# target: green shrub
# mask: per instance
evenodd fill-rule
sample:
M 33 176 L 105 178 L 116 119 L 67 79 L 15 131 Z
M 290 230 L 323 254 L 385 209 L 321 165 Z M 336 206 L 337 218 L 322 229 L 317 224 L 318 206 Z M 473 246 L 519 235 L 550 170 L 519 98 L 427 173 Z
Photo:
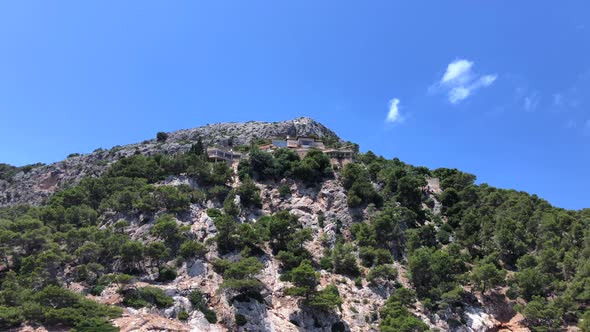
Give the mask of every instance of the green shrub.
M 0 328 L 3 330 L 7 330 L 10 328 L 18 326 L 25 320 L 23 315 L 22 308 L 12 307 L 0 306 Z
M 92 287 L 90 293 L 95 296 L 100 296 L 106 287 L 107 286 L 101 285 L 96 285 Z
M 207 301 L 204 296 L 202 292 L 198 290 L 194 290 L 189 293 L 189 294 L 188 298 L 191 303 L 195 309 L 201 310 L 207 306 Z
M 223 203 L 224 212 L 228 215 L 235 217 L 237 217 L 240 211 L 239 207 L 235 202 L 236 196 L 234 191 L 230 191 L 230 192 L 225 199 Z
M 229 263 L 222 273 L 224 278 L 220 288 L 233 289 L 242 293 L 259 289 L 262 285 L 262 283 L 254 277 L 264 268 L 264 264 L 260 262 L 254 257 L 248 257 L 250 258 L 245 258 L 233 263 Z
M 177 276 L 177 271 L 173 268 L 167 267 L 165 267 L 159 270 L 159 274 L 157 280 L 161 282 L 166 282 L 175 280 Z
M 391 281 L 395 281 L 397 277 L 397 271 L 393 267 L 386 265 L 380 265 L 371 269 L 367 277 L 367 281 L 372 284 L 376 285 L 384 283 Z
M 320 268 L 324 270 L 331 270 L 333 267 L 333 262 L 331 254 L 331 251 L 327 250 L 327 251 L 322 257 L 319 262 Z
M 236 190 L 236 194 L 240 196 L 241 203 L 243 206 L 247 206 L 259 208 L 262 206 L 260 195 L 260 190 L 251 179 L 247 177 L 242 182 Z
M 216 218 L 221 216 L 222 214 L 222 213 L 219 209 L 213 208 L 208 208 L 207 211 L 207 215 L 211 218 Z
M 169 135 L 167 133 L 163 132 L 158 132 L 156 136 L 158 142 L 164 142 L 168 139 Z
M 224 201 L 231 189 L 224 185 L 214 185 L 207 190 L 207 199 L 222 201 Z
M 281 276 L 281 280 L 291 281 L 295 286 L 287 289 L 287 294 L 294 296 L 302 296 L 307 297 L 314 292 L 319 280 L 319 275 L 312 266 L 310 260 L 305 260 L 300 263 L 300 265 L 294 268 L 287 273 Z
M 270 153 L 263 151 L 257 148 L 253 148 L 250 152 L 249 161 L 249 170 L 252 174 L 247 174 L 257 179 L 262 180 L 268 180 L 273 179 L 277 176 L 276 169 L 276 165 L 275 161 L 273 157 Z M 241 173 L 247 173 L 244 169 Z
M 205 246 L 201 243 L 197 241 L 191 240 L 183 242 L 180 246 L 179 251 L 179 255 L 185 259 L 198 258 L 203 258 L 207 250 Z
M 221 216 L 214 218 L 214 223 L 217 230 L 217 234 L 215 238 L 219 252 L 223 254 L 230 252 L 238 248 L 239 240 L 235 235 L 237 228 L 237 222 L 231 216 L 225 215 L 221 215 Z
M 358 164 L 353 163 L 351 164 L 347 164 L 343 169 L 341 173 L 342 183 L 347 192 L 348 198 L 348 205 L 351 207 L 357 207 L 363 204 L 373 203 L 378 206 L 381 206 L 382 202 L 382 198 L 375 190 L 371 182 L 369 174 L 363 166 Z
M 121 308 L 105 306 L 58 286 L 50 285 L 40 290 L 35 293 L 29 292 L 19 294 L 19 304 L 19 308 L 0 305 L 0 326 L 3 329 L 13 326 L 19 325 L 19 321 L 24 320 L 37 324 L 56 325 L 63 325 L 69 327 L 84 327 L 83 323 L 87 321 L 98 322 L 109 322 L 107 320 L 120 316 L 122 312 Z M 8 282 L 3 282 L 2 301 L 6 301 L 6 287 L 8 287 Z M 107 326 L 113 326 L 109 324 L 103 324 L 108 331 Z
M 202 293 L 198 290 L 193 290 L 189 295 L 189 300 L 193 306 L 194 309 L 202 312 L 209 323 L 214 324 L 217 322 L 217 315 L 213 310 L 209 309 L 207 305 L 207 301 Z
M 325 289 L 316 293 L 306 301 L 307 305 L 313 308 L 321 310 L 332 310 L 336 308 L 340 307 L 343 302 L 341 298 L 338 290 L 335 285 L 328 285 Z
M 320 150 L 310 149 L 304 158 L 293 166 L 293 176 L 298 179 L 308 184 L 315 184 L 319 183 L 324 179 L 332 176 L 333 174 L 329 158 Z
M 354 248 L 352 244 L 348 243 L 344 244 L 340 243 L 337 243 L 331 255 L 333 267 L 334 272 L 340 274 L 353 276 L 357 276 L 360 272 L 359 268 L 356 261 L 356 257 L 354 254 Z
M 183 310 L 178 313 L 178 319 L 181 320 L 186 321 L 189 317 L 189 316 L 188 312 L 187 312 Z
M 396 289 L 395 293 L 391 296 L 392 300 L 392 301 L 396 301 L 400 302 L 403 306 L 408 306 L 412 305 L 415 301 L 415 297 L 416 295 L 414 291 L 410 289 L 401 287 Z
M 579 319 L 578 326 L 579 330 L 582 332 L 590 332 L 590 311 L 587 311 L 583 313 L 581 319 Z
M 180 246 L 186 238 L 182 233 L 182 229 L 177 223 L 175 219 L 170 215 L 167 214 L 162 216 L 157 219 L 155 223 L 150 229 L 150 234 L 155 236 L 163 240 L 166 245 L 166 247 L 170 248 L 173 254 L 176 254 Z
M 560 326 L 563 324 L 563 313 L 556 305 L 555 301 L 548 301 L 542 297 L 534 296 L 532 300 L 525 306 L 523 313 L 526 318 L 527 325 L 531 327 L 536 331 L 558 331 Z
M 185 211 L 189 209 L 190 200 L 189 196 L 185 193 L 179 190 L 173 186 L 157 186 L 152 193 L 157 209 L 165 209 L 173 213 L 180 213 Z
M 281 184 L 278 189 L 280 197 L 284 197 L 283 198 L 290 196 L 291 194 L 290 186 L 286 184 Z
M 472 272 L 469 276 L 474 285 L 475 290 L 480 290 L 484 294 L 488 290 L 500 285 L 503 283 L 506 273 L 504 270 L 496 268 L 494 264 L 482 262 L 478 262 L 473 268 Z
M 141 155 L 135 155 L 133 156 L 121 159 L 116 163 L 112 165 L 107 173 L 108 177 L 116 178 L 116 177 L 139 178 L 145 178 L 150 183 L 156 182 L 162 178 L 162 170 L 154 158 L 148 157 Z
M 245 316 L 241 314 L 235 314 L 235 319 L 237 327 L 238 326 L 243 326 L 247 324 L 247 320 Z
M 150 286 L 140 288 L 136 289 L 131 289 L 124 292 L 124 297 L 123 304 L 138 309 L 138 308 L 154 306 L 158 308 L 164 308 L 172 306 L 174 303 L 173 299 L 165 294 L 164 290 L 159 288 Z
M 372 247 L 360 247 L 359 250 L 359 257 L 363 265 L 367 267 L 370 267 L 374 265 L 379 265 L 393 263 L 393 258 L 389 250 L 384 249 L 380 248 L 381 249 L 376 249 Z
M 362 288 L 363 284 L 362 282 L 362 278 L 361 277 L 357 277 L 356 279 L 355 277 L 355 286 L 359 288 Z
M 418 318 L 416 317 L 403 306 L 396 298 L 393 297 L 388 299 L 384 307 L 380 311 L 381 322 L 380 323 L 380 331 L 385 332 L 423 332 L 428 331 L 428 326 Z
M 108 320 L 96 318 L 89 318 L 91 319 L 86 319 L 80 323 L 76 324 L 75 328 L 70 331 L 72 332 L 118 332 L 119 328 L 112 325 Z

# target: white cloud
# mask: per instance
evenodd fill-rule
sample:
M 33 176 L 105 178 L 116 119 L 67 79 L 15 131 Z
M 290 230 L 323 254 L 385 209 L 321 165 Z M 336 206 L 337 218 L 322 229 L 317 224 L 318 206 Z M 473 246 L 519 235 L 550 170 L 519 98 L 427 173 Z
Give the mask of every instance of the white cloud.
M 474 62 L 464 59 L 459 59 L 450 63 L 447 67 L 446 71 L 441 79 L 435 88 L 445 90 L 451 103 L 456 104 L 472 95 L 475 90 L 485 87 L 487 87 L 494 83 L 498 76 L 495 74 L 491 74 L 479 76 L 472 71 Z M 429 90 L 433 90 L 432 86 Z
M 450 63 L 447 67 L 447 69 L 441 80 L 441 84 L 446 84 L 454 82 L 461 84 L 463 84 L 470 80 L 471 76 L 471 69 L 473 65 L 473 62 L 464 59 L 460 59 Z
M 471 90 L 462 86 L 458 86 L 460 87 L 452 88 L 449 92 L 448 97 L 450 102 L 455 104 L 467 98 L 471 94 Z
M 478 81 L 481 87 L 485 87 L 489 86 L 497 79 L 497 75 L 493 74 L 495 75 L 486 75 L 481 77 Z
M 530 112 L 535 111 L 540 102 L 541 97 L 540 97 L 538 92 L 533 92 L 533 93 L 529 95 L 524 98 L 524 110 Z
M 400 100 L 398 98 L 394 98 L 389 101 L 389 110 L 386 118 L 386 122 L 395 123 L 393 122 L 398 122 L 402 121 L 402 119 L 399 110 L 399 104 Z

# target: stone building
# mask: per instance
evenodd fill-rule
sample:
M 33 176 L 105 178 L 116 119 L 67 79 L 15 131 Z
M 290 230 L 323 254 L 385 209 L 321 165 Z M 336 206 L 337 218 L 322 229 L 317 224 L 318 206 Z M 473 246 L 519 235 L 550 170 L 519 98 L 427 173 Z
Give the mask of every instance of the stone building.
M 227 162 L 230 166 L 240 161 L 242 157 L 242 154 L 233 151 L 215 147 L 207 147 L 207 155 L 209 160 L 217 162 L 222 161 Z

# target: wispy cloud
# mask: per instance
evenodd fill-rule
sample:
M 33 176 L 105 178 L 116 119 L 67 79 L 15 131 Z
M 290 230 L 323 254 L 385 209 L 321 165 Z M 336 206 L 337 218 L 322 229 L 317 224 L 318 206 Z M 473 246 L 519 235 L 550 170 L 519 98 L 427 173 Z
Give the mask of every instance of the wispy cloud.
M 430 88 L 430 91 L 442 90 L 446 92 L 449 102 L 456 104 L 469 97 L 477 90 L 481 88 L 487 87 L 494 83 L 497 78 L 496 74 L 483 75 L 481 76 L 476 74 L 472 69 L 474 65 L 474 62 L 464 59 L 458 59 L 449 64 L 442 78 L 434 85 L 436 86 Z
M 581 105 L 587 102 L 587 97 L 590 93 L 590 69 L 583 71 L 569 87 L 554 94 L 553 95 L 553 105 L 555 109 L 562 111 L 575 112 L 579 112 L 584 111 L 579 109 Z
M 385 121 L 391 123 L 400 122 L 403 120 L 399 111 L 399 105 L 400 101 L 398 98 L 394 98 L 389 101 L 389 106 L 388 104 L 389 110 Z
M 553 105 L 557 107 L 561 107 L 562 106 L 564 101 L 563 100 L 563 95 L 559 93 L 557 93 L 553 95 Z
M 525 111 L 530 112 L 535 111 L 539 104 L 541 99 L 541 97 L 538 92 L 533 92 L 532 94 L 525 96 L 524 101 L 524 107 Z

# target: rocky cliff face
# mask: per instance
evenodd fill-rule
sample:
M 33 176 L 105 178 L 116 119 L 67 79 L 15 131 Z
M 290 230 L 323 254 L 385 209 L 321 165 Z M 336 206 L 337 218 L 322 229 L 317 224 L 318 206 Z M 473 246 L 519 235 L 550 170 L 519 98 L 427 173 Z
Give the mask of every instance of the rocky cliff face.
M 174 305 L 165 309 L 139 309 L 125 308 L 124 315 L 113 322 L 123 331 L 274 331 L 278 332 L 301 331 L 379 331 L 379 310 L 399 285 L 412 289 L 405 272 L 405 268 L 398 260 L 393 264 L 399 273 L 396 281 L 383 285 L 372 285 L 365 279 L 359 280 L 324 270 L 320 271 L 320 289 L 332 284 L 337 287 L 343 302 L 340 308 L 332 312 L 315 312 L 301 305 L 301 299 L 286 295 L 285 290 L 293 285 L 280 279 L 281 265 L 269 248 L 259 257 L 265 267 L 257 277 L 263 284 L 262 299 L 230 300 L 220 287 L 224 277 L 214 270 L 212 262 L 221 255 L 214 249 L 209 251 L 204 259 L 190 259 L 178 268 L 178 276 L 171 282 L 157 283 L 152 275 L 142 275 L 133 287 L 149 285 L 161 288 L 174 299 Z M 173 154 L 186 151 L 201 137 L 205 144 L 236 145 L 250 143 L 253 139 L 285 136 L 310 135 L 340 139 L 331 130 L 309 118 L 298 119 L 276 123 L 254 122 L 217 124 L 170 133 L 166 142 L 159 142 L 155 139 L 107 150 L 99 149 L 90 154 L 70 157 L 66 160 L 19 173 L 7 181 L 0 180 L 0 206 L 9 206 L 23 203 L 38 204 L 57 190 L 76 183 L 86 176 L 101 176 L 112 162 L 139 152 L 144 155 Z M 348 242 L 352 239 L 350 229 L 352 224 L 370 219 L 372 207 L 349 209 L 346 192 L 337 173 L 334 178 L 324 181 L 320 185 L 309 187 L 298 181 L 290 180 L 257 182 L 263 206 L 258 209 L 241 208 L 239 222 L 254 223 L 265 215 L 286 211 L 299 217 L 301 224 L 312 231 L 312 240 L 304 244 L 315 260 L 319 262 L 325 248 L 333 248 L 338 231 Z M 514 312 L 498 314 L 498 310 L 509 306 L 503 297 L 495 303 L 488 303 L 474 296 L 459 315 L 450 311 L 428 314 L 421 303 L 417 302 L 412 306 L 412 313 L 421 319 L 432 329 L 448 331 L 522 331 Z M 222 203 L 217 201 L 190 204 L 189 212 L 176 216 L 177 224 L 188 227 L 192 237 L 202 243 L 211 243 L 218 231 L 213 221 L 207 214 L 207 208 L 222 208 Z M 142 241 L 150 236 L 149 231 L 155 220 L 147 222 L 137 215 L 105 215 L 100 217 L 102 225 L 111 225 L 123 217 L 131 224 L 123 231 L 133 239 Z M 188 295 L 195 288 L 208 295 L 210 307 L 217 313 L 218 323 L 210 324 L 200 310 L 192 310 Z M 97 296 L 87 296 L 104 304 L 121 304 L 122 300 L 114 284 Z M 434 193 L 440 193 L 439 183 L 433 180 L 428 183 L 431 190 L 429 198 L 434 202 L 430 212 L 439 215 L 442 207 Z M 182 176 L 169 178 L 157 184 L 173 186 L 186 185 L 198 189 L 198 183 Z M 246 320 L 242 326 L 236 327 L 235 316 L 242 315 Z M 82 291 L 83 287 L 73 282 L 68 284 L 73 291 Z M 184 322 L 177 318 L 181 312 L 190 313 Z M 289 187 L 289 195 L 279 191 L 279 187 Z M 369 269 L 361 267 L 364 276 Z M 232 187 L 240 185 L 236 179 Z
M 243 315 L 247 322 L 236 331 L 287 332 L 307 331 L 324 332 L 334 331 L 375 332 L 379 331 L 378 311 L 395 289 L 395 282 L 385 285 L 373 286 L 364 280 L 359 285 L 354 278 L 324 271 L 320 274 L 320 288 L 332 284 L 336 285 L 343 300 L 342 308 L 334 312 L 313 312 L 301 305 L 301 299 L 286 295 L 285 291 L 292 284 L 280 280 L 280 264 L 268 250 L 262 259 L 265 267 L 257 278 L 263 283 L 262 302 L 252 299 L 230 302 L 227 296 L 219 289 L 224 277 L 215 272 L 211 262 L 220 254 L 210 251 L 205 259 L 192 260 L 183 264 L 176 279 L 163 285 L 155 284 L 146 276 L 134 286 L 139 287 L 150 284 L 163 289 L 176 303 L 168 309 L 126 309 L 122 317 L 115 320 L 115 324 L 123 331 L 208 331 L 212 332 L 234 331 L 236 314 Z M 335 239 L 336 228 L 349 229 L 352 223 L 359 222 L 368 217 L 369 210 L 349 209 L 346 200 L 346 193 L 338 179 L 325 181 L 320 187 L 309 188 L 300 183 L 289 181 L 278 183 L 258 183 L 263 199 L 262 209 L 242 209 L 239 218 L 241 222 L 254 222 L 262 216 L 286 210 L 298 216 L 304 227 L 312 229 L 314 239 L 305 246 L 316 260 L 320 260 L 324 248 L 331 246 Z M 466 304 L 465 316 L 458 316 L 450 312 L 445 315 L 425 315 L 421 303 L 416 303 L 414 313 L 432 328 L 445 331 L 478 332 L 497 330 L 502 323 L 495 318 L 493 306 L 485 307 L 477 298 Z M 190 214 L 176 220 L 181 225 L 188 226 L 197 239 L 204 243 L 212 239 L 218 233 L 213 221 L 207 214 L 207 208 L 221 208 L 219 203 L 209 202 L 205 205 L 192 204 Z M 210 296 L 210 305 L 217 313 L 220 323 L 210 324 L 199 310 L 191 310 L 188 294 L 195 288 Z M 139 220 L 130 225 L 126 232 L 137 240 L 148 236 L 150 224 L 140 226 Z M 113 286 L 94 299 L 105 304 L 118 304 L 121 300 Z M 395 266 L 400 272 L 397 282 L 411 288 L 405 276 L 403 265 L 396 262 Z M 170 178 L 160 184 L 171 185 L 192 184 L 185 178 Z M 280 184 L 290 186 L 290 195 L 281 197 L 278 188 Z M 191 313 L 186 322 L 176 319 L 178 313 L 184 310 Z M 450 326 L 448 321 L 464 321 L 463 326 Z M 115 222 L 120 216 L 114 216 L 105 223 Z M 324 216 L 325 222 L 318 221 L 320 214 Z M 364 274 L 369 271 L 363 267 Z
M 39 204 L 57 190 L 79 182 L 83 178 L 89 176 L 99 176 L 106 171 L 111 163 L 128 156 L 138 153 L 149 156 L 159 154 L 169 155 L 188 151 L 200 137 L 206 145 L 220 145 L 225 146 L 229 144 L 238 145 L 248 144 L 256 139 L 304 135 L 312 135 L 321 138 L 328 137 L 340 140 L 335 133 L 320 123 L 310 118 L 304 117 L 281 122 L 218 123 L 191 129 L 181 130 L 169 133 L 165 142 L 160 142 L 155 139 L 147 140 L 140 143 L 114 147 L 109 150 L 98 149 L 89 154 L 72 156 L 65 160 L 48 165 L 36 167 L 29 171 L 18 173 L 8 180 L 0 180 L 0 207 L 22 204 Z

